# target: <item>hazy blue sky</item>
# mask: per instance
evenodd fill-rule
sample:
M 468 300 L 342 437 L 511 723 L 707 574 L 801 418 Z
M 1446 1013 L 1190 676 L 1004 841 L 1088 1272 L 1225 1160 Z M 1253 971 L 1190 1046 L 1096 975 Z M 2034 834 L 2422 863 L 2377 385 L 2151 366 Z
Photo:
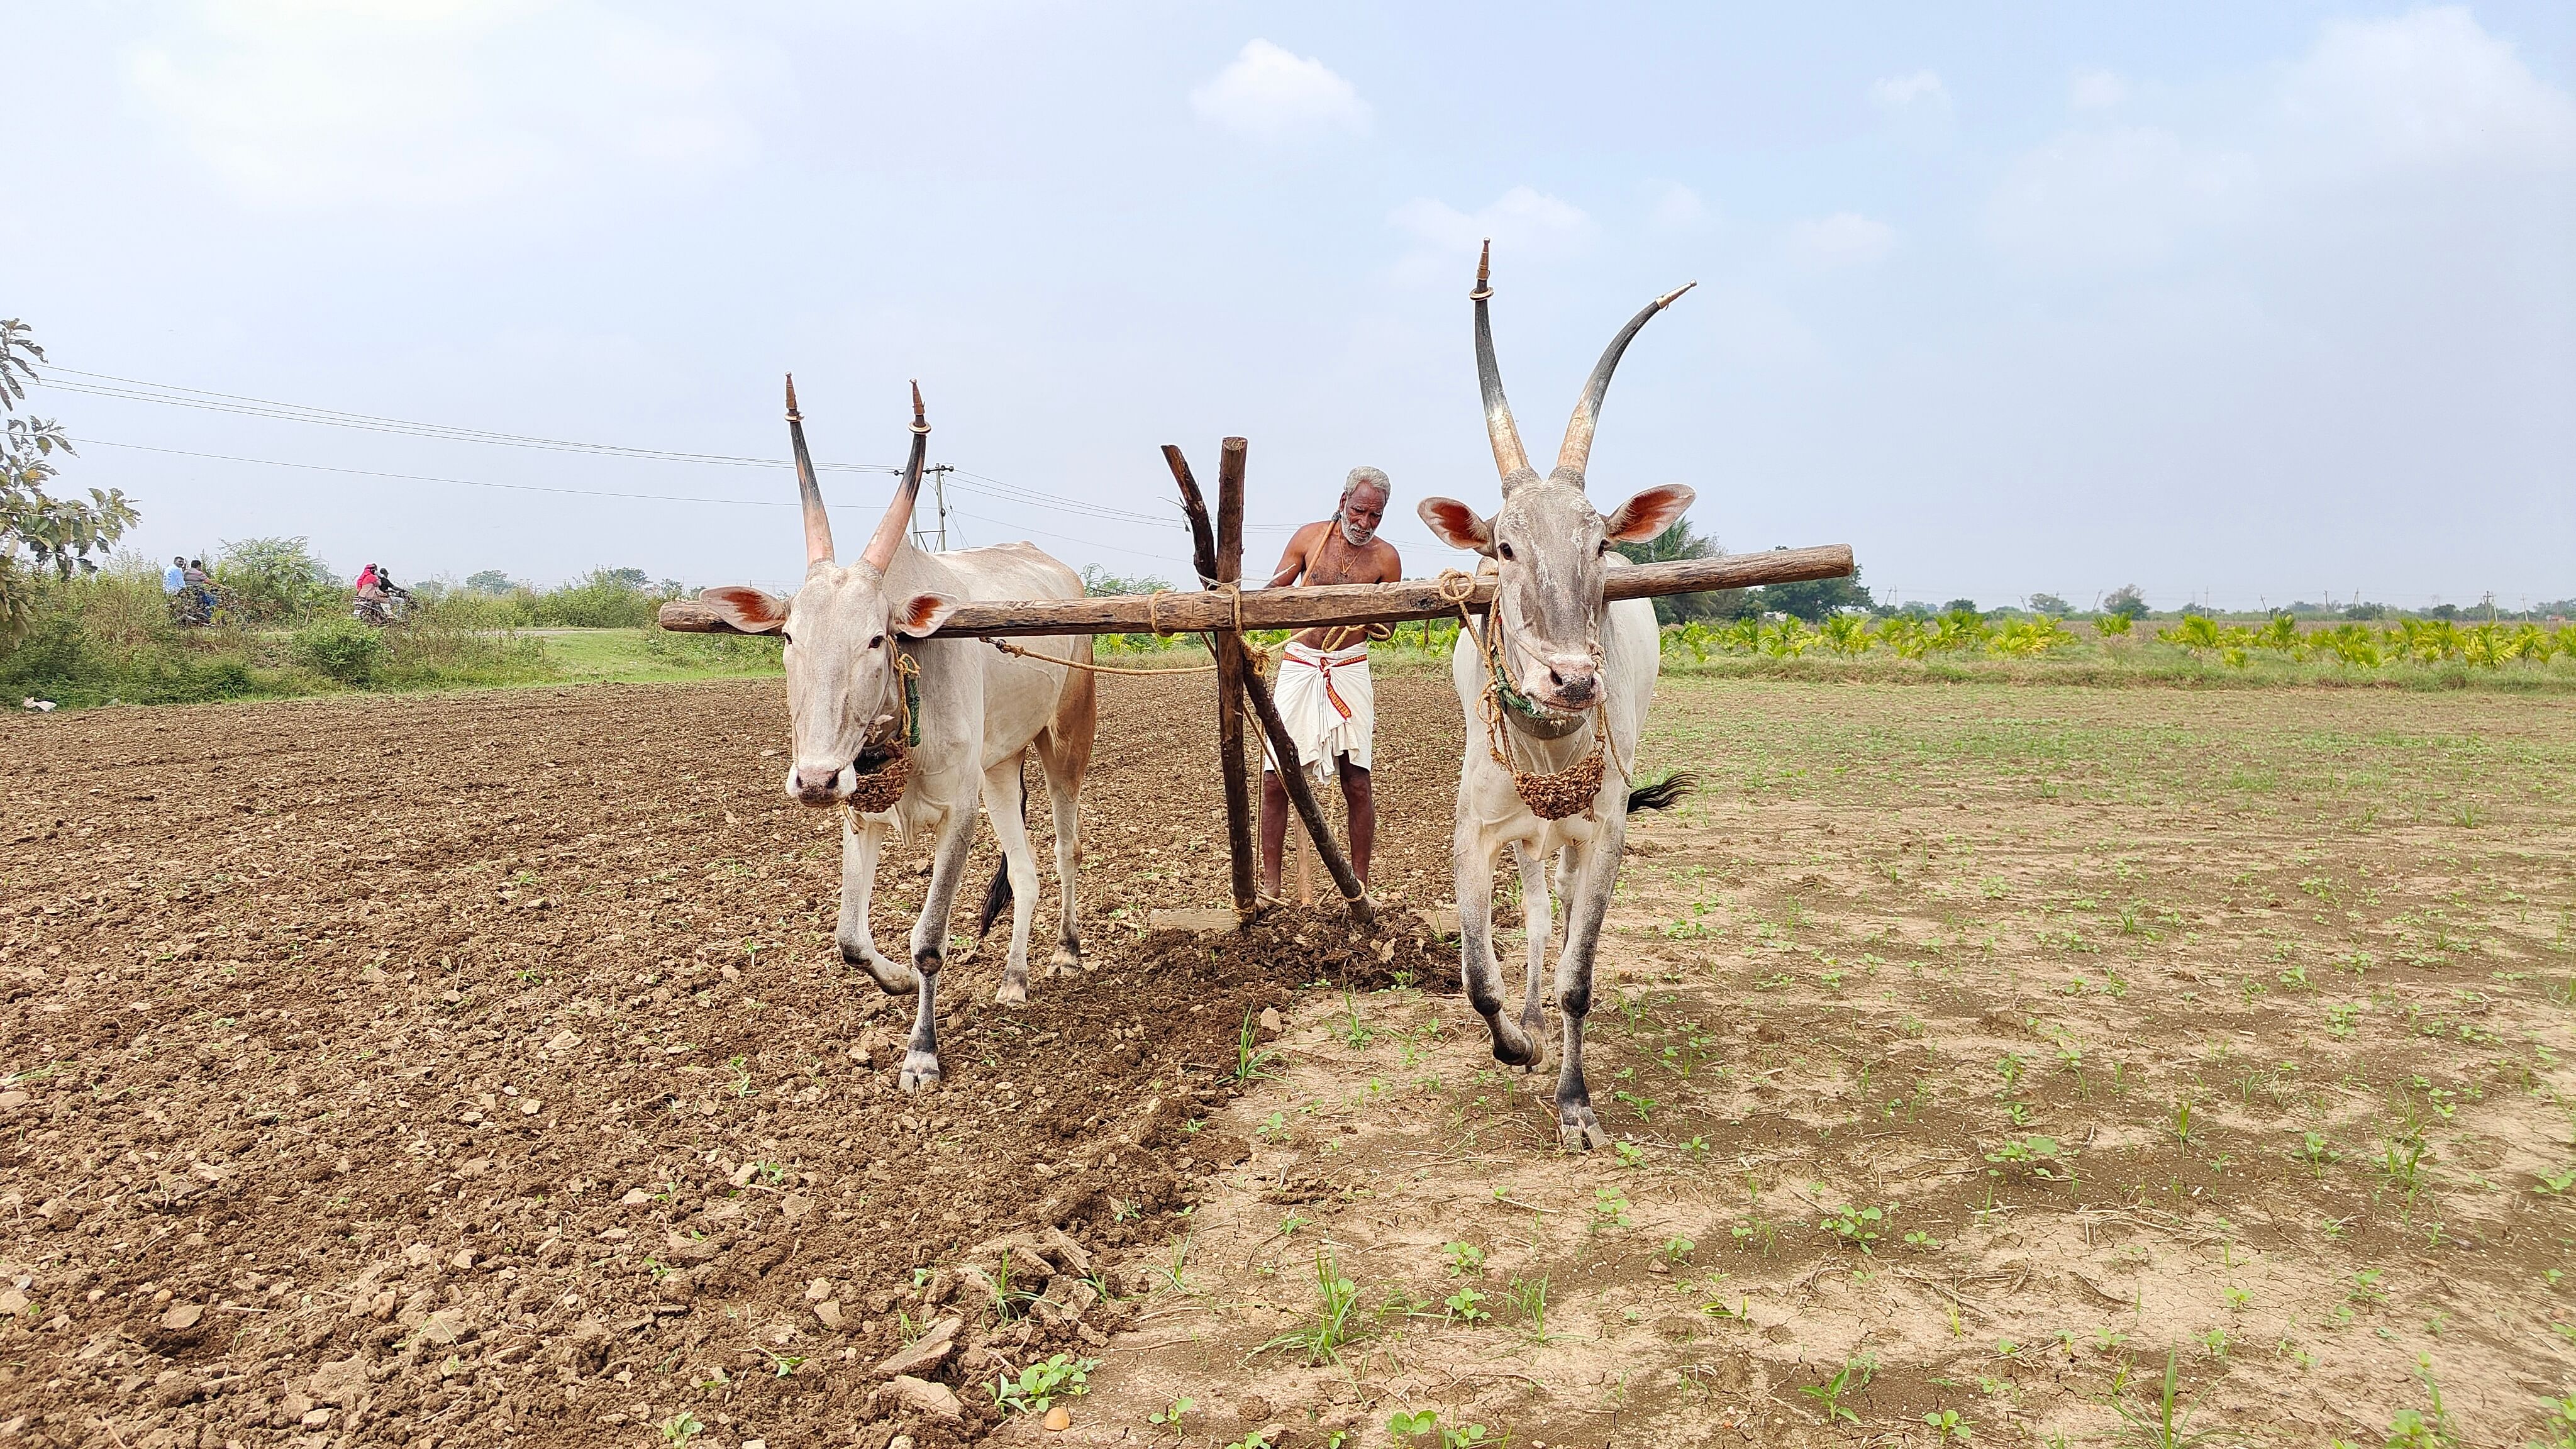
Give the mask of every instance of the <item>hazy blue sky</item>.
M 1411 515 L 1430 492 L 1493 506 L 1465 301 L 1478 238 L 1496 238 L 1498 347 L 1532 451 L 1551 449 L 1585 368 L 1630 311 L 1683 280 L 1701 283 L 1629 351 L 1590 474 L 1604 502 L 1665 480 L 1697 487 L 1696 525 L 1738 550 L 1849 540 L 1882 595 L 2090 598 L 2132 580 L 2156 602 L 2576 595 L 2576 7 L 2261 4 L 1878 6 L 609 5 L 586 3 L 15 4 L 8 5 L 14 207 L 0 238 L 0 313 L 30 320 L 62 368 L 381 417 L 644 449 L 783 458 L 778 375 L 795 370 L 818 454 L 849 463 L 901 456 L 904 378 L 923 380 L 939 460 L 963 469 L 955 531 L 970 543 L 1028 536 L 1073 563 L 1186 575 L 1157 444 L 1182 442 L 1211 482 L 1221 434 L 1252 439 L 1254 552 L 1267 556 L 1364 461 L 1394 476 L 1390 531 L 1417 575 L 1452 562 Z M 622 563 L 697 582 L 793 580 L 801 557 L 784 471 L 508 447 L 48 390 L 34 400 L 86 443 L 65 482 L 123 486 L 146 515 L 137 546 L 159 556 L 257 534 L 306 534 L 344 574 L 377 557 L 404 579 L 494 567 L 542 581 Z M 852 539 L 883 504 L 883 476 L 841 472 L 827 486 Z M 412 481 L 318 468 L 754 503 L 642 501 Z

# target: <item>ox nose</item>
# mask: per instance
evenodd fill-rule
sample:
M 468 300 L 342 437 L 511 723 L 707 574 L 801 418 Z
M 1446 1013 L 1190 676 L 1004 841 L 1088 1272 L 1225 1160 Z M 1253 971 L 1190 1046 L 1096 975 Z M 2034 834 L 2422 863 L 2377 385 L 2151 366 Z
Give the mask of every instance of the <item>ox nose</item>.
M 837 798 L 837 783 L 840 772 L 840 766 L 810 766 L 801 763 L 791 768 L 787 782 L 789 793 L 801 802 L 811 805 L 830 804 Z
M 1590 660 L 1559 660 L 1549 667 L 1549 683 L 1554 694 L 1569 705 L 1584 705 L 1591 701 L 1598 687 L 1598 665 Z

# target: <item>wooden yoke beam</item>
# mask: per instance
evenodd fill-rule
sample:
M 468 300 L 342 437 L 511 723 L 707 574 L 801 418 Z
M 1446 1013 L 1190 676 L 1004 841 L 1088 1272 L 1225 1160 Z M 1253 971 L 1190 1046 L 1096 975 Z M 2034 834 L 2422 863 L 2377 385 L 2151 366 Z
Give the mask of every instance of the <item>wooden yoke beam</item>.
M 937 637 L 988 637 L 1059 634 L 1218 632 L 1235 626 L 1237 604 L 1228 593 L 1207 590 L 1072 600 L 974 602 L 959 606 L 937 632 Z M 1296 629 L 1452 617 L 1460 605 L 1442 596 L 1436 580 L 1408 580 L 1395 583 L 1289 587 L 1243 591 L 1239 602 L 1244 629 Z M 1849 546 L 1831 545 L 1608 569 L 1604 596 L 1617 600 L 1845 577 L 1855 570 Z M 733 632 L 710 606 L 691 600 L 665 604 L 659 613 L 662 628 L 683 632 Z M 1466 606 L 1480 611 L 1491 604 L 1493 580 L 1478 579 Z

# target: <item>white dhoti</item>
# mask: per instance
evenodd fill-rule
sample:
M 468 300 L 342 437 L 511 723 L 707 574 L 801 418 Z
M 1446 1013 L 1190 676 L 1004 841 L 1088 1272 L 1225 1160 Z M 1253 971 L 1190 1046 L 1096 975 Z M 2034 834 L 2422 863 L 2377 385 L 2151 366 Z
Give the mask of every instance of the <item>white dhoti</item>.
M 1329 784 L 1336 776 L 1335 756 L 1342 755 L 1361 770 L 1371 768 L 1374 725 L 1374 693 L 1366 643 L 1328 652 L 1293 643 L 1286 646 L 1274 683 L 1274 701 L 1282 722 L 1310 776 L 1320 784 Z M 1279 765 L 1265 740 L 1264 769 L 1275 773 Z

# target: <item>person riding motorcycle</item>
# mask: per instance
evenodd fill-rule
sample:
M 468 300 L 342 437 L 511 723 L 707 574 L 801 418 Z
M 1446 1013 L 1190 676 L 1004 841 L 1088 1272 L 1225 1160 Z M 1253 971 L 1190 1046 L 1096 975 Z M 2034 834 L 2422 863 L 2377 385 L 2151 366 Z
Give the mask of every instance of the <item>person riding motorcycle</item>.
M 364 623 L 380 627 L 392 622 L 391 601 L 398 598 L 407 604 L 413 599 L 410 592 L 395 585 L 387 571 L 379 564 L 369 563 L 357 580 L 353 617 Z

